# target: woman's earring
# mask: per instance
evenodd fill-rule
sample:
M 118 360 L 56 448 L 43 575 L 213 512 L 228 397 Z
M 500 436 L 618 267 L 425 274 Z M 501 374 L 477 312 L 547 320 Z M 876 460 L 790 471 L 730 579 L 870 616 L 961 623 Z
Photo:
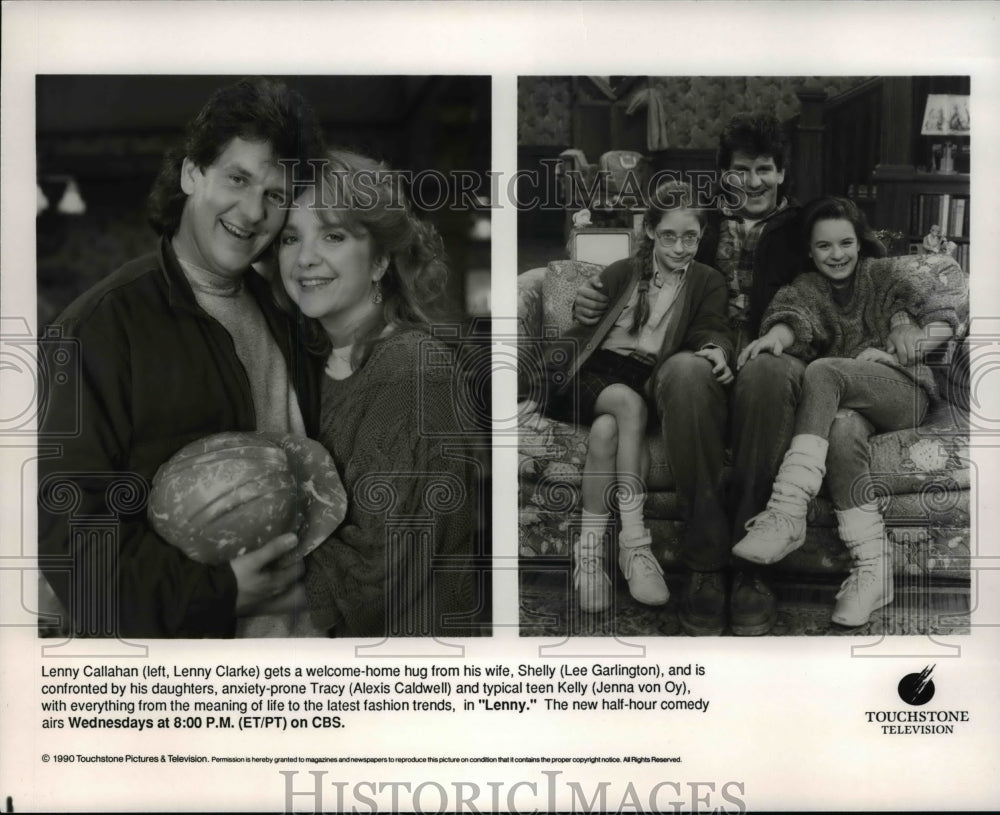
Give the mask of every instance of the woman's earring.
M 372 303 L 377 305 L 383 303 L 383 295 L 380 280 L 375 280 L 373 283 L 373 290 L 371 296 Z

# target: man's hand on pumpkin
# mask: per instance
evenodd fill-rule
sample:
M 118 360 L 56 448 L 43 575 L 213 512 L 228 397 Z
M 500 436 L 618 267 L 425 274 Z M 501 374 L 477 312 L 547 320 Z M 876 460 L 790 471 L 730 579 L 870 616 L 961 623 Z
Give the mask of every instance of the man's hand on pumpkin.
M 298 544 L 298 537 L 293 533 L 286 533 L 273 539 L 257 550 L 233 559 L 230 565 L 236 577 L 238 589 L 236 611 L 238 615 L 258 612 L 257 607 L 265 603 L 270 603 L 285 594 L 304 573 L 303 562 L 297 560 L 286 566 L 277 567 L 276 561 L 283 555 L 293 550 Z

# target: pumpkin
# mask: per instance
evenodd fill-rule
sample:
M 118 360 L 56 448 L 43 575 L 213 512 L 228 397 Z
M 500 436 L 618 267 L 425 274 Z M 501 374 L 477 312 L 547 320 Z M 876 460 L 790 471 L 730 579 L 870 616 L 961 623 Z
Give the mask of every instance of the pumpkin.
M 160 536 L 198 562 L 214 565 L 224 563 L 258 548 L 279 535 L 296 531 L 300 545 L 282 560 L 283 564 L 305 555 L 331 535 L 346 515 L 346 494 L 330 455 L 319 443 L 303 437 L 261 432 L 229 432 L 209 436 L 186 445 L 159 469 L 153 478 L 147 513 L 153 528 Z

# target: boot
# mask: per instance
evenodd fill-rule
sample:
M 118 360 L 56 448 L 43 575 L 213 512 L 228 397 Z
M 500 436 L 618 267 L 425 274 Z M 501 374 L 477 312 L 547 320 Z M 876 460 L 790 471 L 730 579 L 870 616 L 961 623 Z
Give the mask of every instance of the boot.
M 705 572 L 691 571 L 679 605 L 678 616 L 682 628 L 689 636 L 716 636 L 721 635 L 726 625 L 726 575 L 720 571 Z
M 651 550 L 651 537 L 648 530 L 644 528 L 640 534 L 635 536 L 622 533 L 619 537 L 619 565 L 628 582 L 630 593 L 635 600 L 646 605 L 664 605 L 669 598 L 669 592 L 663 577 L 663 571 Z
M 730 598 L 730 626 L 733 634 L 737 636 L 759 636 L 769 634 L 777 619 L 777 602 L 773 591 L 757 573 L 748 570 L 736 572 L 733 577 Z
M 604 544 L 606 532 L 606 526 L 597 527 L 584 524 L 573 547 L 574 570 L 573 581 L 580 608 L 585 612 L 596 613 L 605 611 L 612 604 L 612 583 L 605 569 L 605 553 Z
M 806 515 L 809 502 L 818 492 L 825 474 L 825 463 L 828 444 L 826 439 L 816 435 L 801 434 L 793 437 L 789 449 L 782 462 L 766 509 L 749 520 L 746 525 L 748 533 L 733 549 L 733 554 L 754 563 L 766 565 L 779 561 L 804 543 L 806 532 Z
M 883 519 L 874 503 L 859 507 L 836 511 L 840 537 L 850 551 L 854 565 L 851 572 L 836 595 L 837 601 L 832 617 L 832 621 L 843 626 L 856 627 L 867 623 L 872 612 L 892 602 L 894 594 L 892 569 L 885 539 Z

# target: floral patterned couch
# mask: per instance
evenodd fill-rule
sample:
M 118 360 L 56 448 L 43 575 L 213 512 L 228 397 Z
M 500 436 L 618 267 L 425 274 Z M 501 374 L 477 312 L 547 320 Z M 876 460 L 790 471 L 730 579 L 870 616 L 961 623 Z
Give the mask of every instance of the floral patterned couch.
M 601 268 L 567 259 L 525 272 L 518 277 L 519 357 L 519 548 L 523 569 L 537 557 L 553 563 L 568 557 L 572 519 L 578 515 L 581 472 L 586 453 L 588 428 L 569 425 L 543 416 L 538 409 L 544 392 L 541 386 L 543 348 L 557 340 L 571 322 L 571 305 L 581 279 Z M 970 530 L 970 471 L 967 402 L 965 408 L 946 405 L 932 413 L 921 427 L 873 436 L 870 443 L 878 498 L 883 502 L 897 577 L 912 586 L 938 580 L 967 585 Z M 666 570 L 677 569 L 679 547 L 684 533 L 683 514 L 670 462 L 657 435 L 649 436 L 651 458 L 646 516 L 654 541 L 654 551 Z M 774 567 L 784 572 L 840 579 L 850 570 L 848 553 L 839 540 L 832 506 L 823 492 L 810 505 L 806 544 Z M 966 379 L 955 387 L 968 391 Z

